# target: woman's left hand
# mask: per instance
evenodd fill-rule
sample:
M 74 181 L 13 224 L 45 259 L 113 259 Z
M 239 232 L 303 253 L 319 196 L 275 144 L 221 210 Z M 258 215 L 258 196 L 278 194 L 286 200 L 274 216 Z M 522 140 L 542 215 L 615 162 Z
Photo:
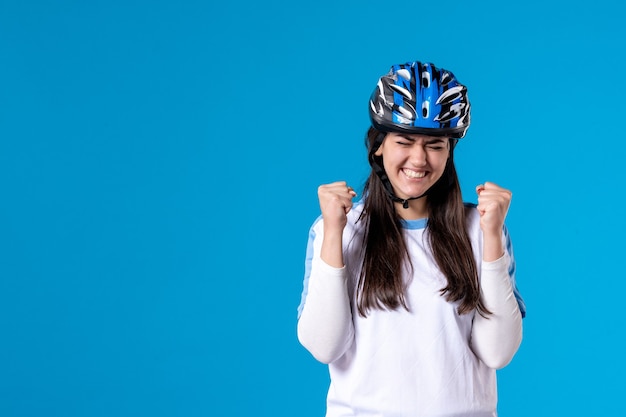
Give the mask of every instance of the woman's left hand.
M 480 225 L 482 230 L 485 235 L 494 236 L 501 236 L 503 226 L 509 208 L 512 195 L 511 191 L 501 187 L 491 182 L 487 182 L 476 187 L 476 191 L 478 195 L 478 204 L 477 208 L 480 215 Z

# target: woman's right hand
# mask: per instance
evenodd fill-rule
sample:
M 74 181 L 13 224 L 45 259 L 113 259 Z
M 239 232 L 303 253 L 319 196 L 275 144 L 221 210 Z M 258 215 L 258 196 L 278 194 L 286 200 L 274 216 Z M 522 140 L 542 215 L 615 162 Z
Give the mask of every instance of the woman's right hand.
M 338 268 L 343 267 L 342 238 L 343 230 L 347 223 L 347 213 L 352 209 L 352 198 L 356 196 L 356 192 L 343 181 L 322 185 L 318 189 L 318 196 L 324 224 L 324 236 L 321 249 L 321 259 L 329 265 Z
M 326 230 L 342 231 L 346 225 L 347 221 L 347 213 L 352 209 L 352 199 L 357 195 L 353 188 L 347 185 L 346 181 L 340 181 L 322 185 L 318 189 L 318 195 L 320 207 L 324 221 L 324 226 Z

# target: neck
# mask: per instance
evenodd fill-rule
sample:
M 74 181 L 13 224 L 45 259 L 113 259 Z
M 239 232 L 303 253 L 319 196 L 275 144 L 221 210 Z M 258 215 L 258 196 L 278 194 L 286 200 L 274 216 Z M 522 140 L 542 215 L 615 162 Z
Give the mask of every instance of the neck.
M 424 218 L 428 217 L 427 196 L 413 200 L 406 200 L 406 203 L 395 201 L 394 206 L 397 213 L 402 219 L 407 220 L 415 220 Z M 408 208 L 405 204 L 408 203 Z

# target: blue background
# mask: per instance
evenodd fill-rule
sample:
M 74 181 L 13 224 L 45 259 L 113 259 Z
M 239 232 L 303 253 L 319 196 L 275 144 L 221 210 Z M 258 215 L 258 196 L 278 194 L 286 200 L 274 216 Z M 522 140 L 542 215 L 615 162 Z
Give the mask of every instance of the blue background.
M 457 163 L 466 200 L 475 202 L 474 185 L 489 179 L 513 190 L 514 200 L 507 221 L 516 250 L 519 287 L 528 305 L 524 342 L 513 362 L 499 373 L 501 417 L 617 415 L 622 412 L 624 354 L 622 237 L 626 229 L 619 197 L 623 189 L 625 85 L 623 6 L 618 0 L 576 1 L 391 2 L 375 1 L 258 2 L 144 1 L 0 1 L 0 417 L 148 416 L 323 416 L 328 372 L 298 344 L 295 330 L 308 228 L 319 213 L 315 191 L 320 183 L 344 179 L 360 190 L 368 172 L 362 138 L 367 127 L 367 100 L 378 79 L 392 64 L 416 59 L 431 61 L 454 72 L 469 89 L 473 107 L 472 127 L 457 149 Z

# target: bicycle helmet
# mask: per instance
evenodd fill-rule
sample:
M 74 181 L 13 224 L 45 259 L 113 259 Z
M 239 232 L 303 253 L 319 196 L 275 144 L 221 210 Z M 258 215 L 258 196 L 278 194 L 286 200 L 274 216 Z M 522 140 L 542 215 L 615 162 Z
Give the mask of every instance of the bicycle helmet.
M 372 125 L 377 129 L 384 132 L 399 132 L 430 135 L 431 136 L 447 136 L 453 138 L 463 138 L 470 123 L 470 103 L 467 96 L 467 88 L 458 82 L 453 73 L 430 63 L 416 61 L 392 66 L 389 73 L 380 78 L 369 102 L 369 112 Z

